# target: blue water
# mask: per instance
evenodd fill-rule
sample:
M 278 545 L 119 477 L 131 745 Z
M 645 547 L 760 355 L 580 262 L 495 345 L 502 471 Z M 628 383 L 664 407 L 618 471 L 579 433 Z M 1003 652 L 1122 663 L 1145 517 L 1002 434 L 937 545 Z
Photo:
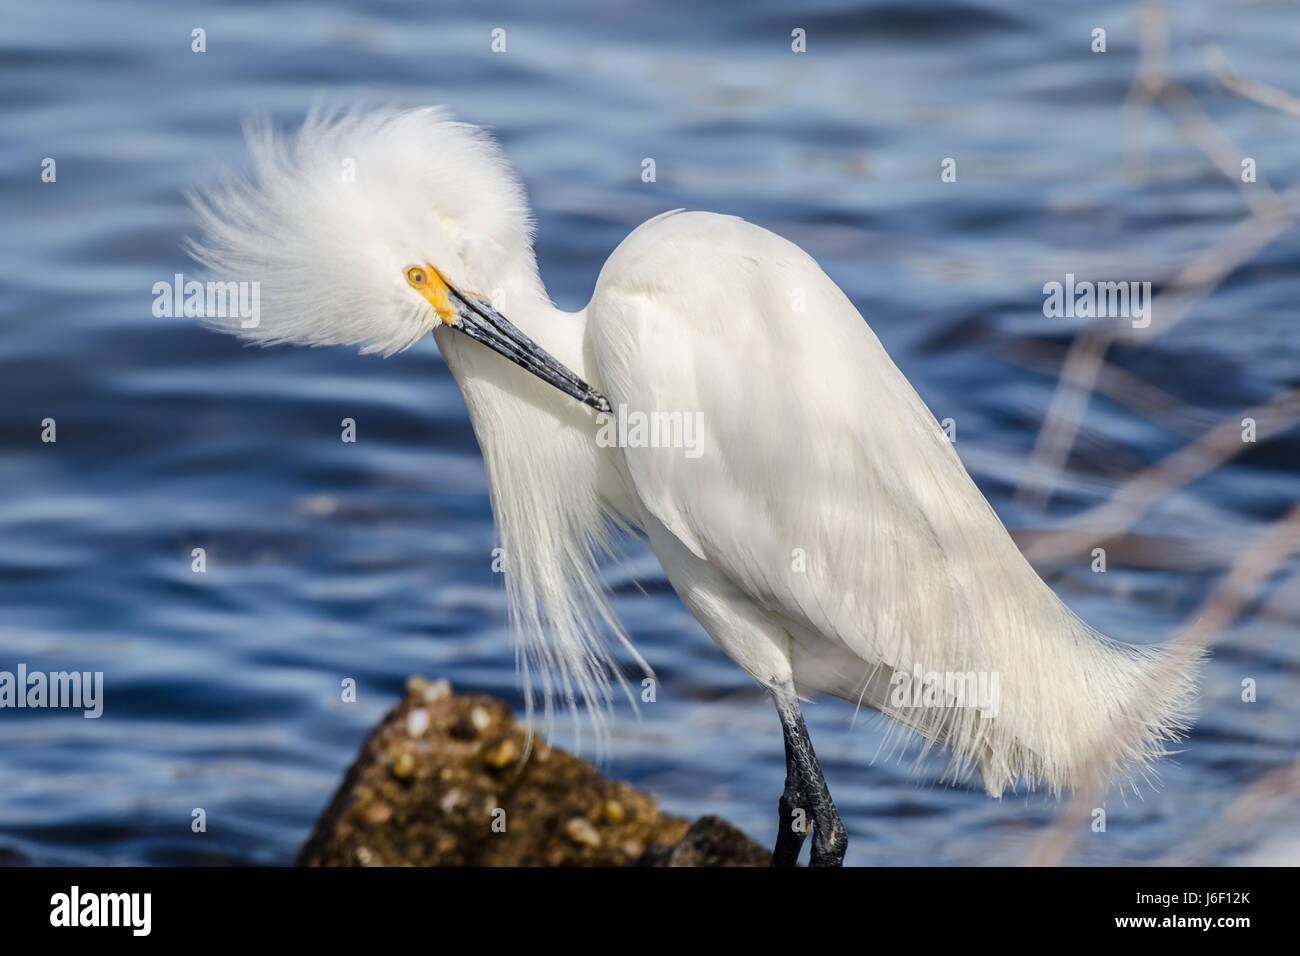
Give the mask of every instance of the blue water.
M 937 415 L 959 421 L 958 451 L 1011 529 L 1047 528 L 1111 495 L 1125 476 L 1177 449 L 1208 426 L 1299 382 L 1300 234 L 1275 240 L 1155 345 L 1111 353 L 1116 365 L 1192 408 L 1160 423 L 1105 398 L 1092 401 L 1069 476 L 1044 514 L 1011 501 L 1075 322 L 1043 318 L 1041 285 L 1069 272 L 1159 278 L 1216 240 L 1245 213 L 1240 193 L 1157 113 L 1147 130 L 1152 162 L 1146 182 L 1124 175 L 1120 107 L 1136 66 L 1132 4 L 890 3 L 722 4 L 481 3 L 456 14 L 415 2 L 153 3 L 5 3 L 0 57 L 0 669 L 104 671 L 105 714 L 0 710 L 0 860 L 51 863 L 288 863 L 367 732 L 417 671 L 518 703 L 483 473 L 464 408 L 431 340 L 386 361 L 340 349 L 256 351 L 151 311 L 153 284 L 192 268 L 179 246 L 192 224 L 182 192 L 243 158 L 240 118 L 259 110 L 292 125 L 314 101 L 450 105 L 462 118 L 493 127 L 526 181 L 538 221 L 538 257 L 552 297 L 564 308 L 582 307 L 606 256 L 635 223 L 675 206 L 740 214 L 802 243 L 848 293 Z M 1143 800 L 1111 801 L 1105 835 L 1079 827 L 1073 862 L 1223 861 L 1257 858 L 1297 834 L 1297 809 L 1231 811 L 1233 799 L 1295 760 L 1300 743 L 1299 561 L 1288 557 L 1216 646 L 1194 735 Z M 713 648 L 644 553 L 630 565 L 647 592 L 616 576 L 617 607 L 662 681 L 657 704 L 618 717 L 607 772 L 651 790 L 678 814 L 722 813 L 762 841 L 771 841 L 784 765 L 777 721 L 763 692 Z M 1135 529 L 1169 565 L 1055 572 L 1052 585 L 1097 628 L 1133 641 L 1161 640 L 1193 612 L 1237 554 L 1292 505 L 1300 492 L 1300 434 L 1294 429 L 1158 502 Z M 1041 797 L 989 801 L 979 790 L 936 787 L 943 762 L 870 764 L 883 728 L 839 701 L 807 707 L 810 728 L 851 836 L 851 864 L 1015 862 L 1057 807 Z M 1293 64 L 1300 8 L 1282 4 L 1178 2 L 1170 68 L 1276 189 L 1300 181 L 1300 124 L 1225 93 L 1211 79 L 1190 41 L 1207 36 L 1252 77 L 1300 92 Z M 939 161 L 958 158 L 958 183 L 939 182 Z M 1096 26 L 1108 29 L 1108 53 L 1087 50 Z M 358 421 L 358 443 L 338 440 L 343 417 Z M 492 28 L 507 29 L 507 53 L 489 52 Z M 356 678 L 358 702 L 341 703 L 340 680 Z M 807 30 L 808 53 L 790 52 L 792 28 Z M 42 419 L 57 420 L 57 444 L 40 442 Z M 207 549 L 207 573 L 190 571 L 194 547 Z M 640 181 L 643 157 L 656 159 L 657 183 Z M 42 158 L 57 160 L 57 182 L 40 181 Z M 207 53 L 190 51 L 193 28 L 206 29 Z M 1258 702 L 1240 701 L 1244 678 L 1258 682 Z M 207 833 L 190 832 L 193 809 L 206 810 Z

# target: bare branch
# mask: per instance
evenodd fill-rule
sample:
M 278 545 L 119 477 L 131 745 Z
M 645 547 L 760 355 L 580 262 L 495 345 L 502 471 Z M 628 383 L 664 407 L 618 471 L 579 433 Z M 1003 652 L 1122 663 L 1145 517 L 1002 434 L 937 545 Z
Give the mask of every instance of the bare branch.
M 1251 446 L 1241 439 L 1241 418 L 1255 418 L 1257 439 L 1266 439 L 1293 427 L 1300 419 L 1300 392 L 1292 392 L 1222 422 L 1200 438 L 1135 475 L 1107 502 L 1072 517 L 1058 531 L 1038 536 L 1026 551 L 1026 557 L 1035 564 L 1057 561 L 1101 545 L 1108 539 L 1131 529 L 1136 521 L 1157 501 L 1225 463 Z
M 1242 77 L 1234 71 L 1227 59 L 1216 45 L 1205 43 L 1200 46 L 1200 51 L 1208 66 L 1222 85 L 1230 91 L 1260 104 L 1300 119 L 1300 97 L 1267 84 Z

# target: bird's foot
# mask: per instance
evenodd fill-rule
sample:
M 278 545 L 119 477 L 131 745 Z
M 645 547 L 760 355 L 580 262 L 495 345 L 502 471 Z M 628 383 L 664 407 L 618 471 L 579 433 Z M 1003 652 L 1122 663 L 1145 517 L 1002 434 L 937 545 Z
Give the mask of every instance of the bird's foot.
M 814 815 L 814 832 L 809 863 L 810 867 L 841 867 L 847 846 L 847 833 L 836 808 L 828 792 L 824 792 Z

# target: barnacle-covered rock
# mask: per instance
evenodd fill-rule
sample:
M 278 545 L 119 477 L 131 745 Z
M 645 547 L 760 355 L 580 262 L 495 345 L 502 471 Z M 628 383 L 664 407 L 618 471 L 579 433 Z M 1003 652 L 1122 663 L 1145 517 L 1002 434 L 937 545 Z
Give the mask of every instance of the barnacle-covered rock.
M 692 826 L 685 819 L 660 812 L 653 797 L 626 784 L 605 779 L 593 766 L 534 737 L 530 750 L 525 728 L 515 723 L 507 705 L 491 697 L 453 694 L 447 682 L 411 677 L 405 697 L 371 733 L 299 855 L 298 865 L 319 866 L 592 866 L 647 865 L 687 866 L 766 865 L 771 853 L 725 822 L 707 816 Z

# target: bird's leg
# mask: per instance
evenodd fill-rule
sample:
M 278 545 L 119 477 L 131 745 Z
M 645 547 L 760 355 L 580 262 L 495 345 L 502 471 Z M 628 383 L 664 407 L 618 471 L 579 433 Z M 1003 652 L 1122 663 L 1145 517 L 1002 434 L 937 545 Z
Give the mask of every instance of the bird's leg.
M 781 714 L 786 757 L 786 774 L 783 792 L 779 802 L 779 813 L 777 839 L 771 863 L 775 867 L 794 867 L 806 837 L 811 815 L 807 793 L 803 785 L 803 776 L 795 756 L 795 742 L 792 736 L 792 723 L 788 721 L 778 698 L 778 710 Z
M 772 860 L 772 866 L 793 866 L 796 862 L 810 823 L 814 830 L 810 866 L 841 866 L 847 844 L 846 832 L 827 787 L 810 739 L 792 683 L 787 682 L 772 691 L 783 728 L 787 768 L 785 788 L 780 801 L 780 816 L 777 841 Z

